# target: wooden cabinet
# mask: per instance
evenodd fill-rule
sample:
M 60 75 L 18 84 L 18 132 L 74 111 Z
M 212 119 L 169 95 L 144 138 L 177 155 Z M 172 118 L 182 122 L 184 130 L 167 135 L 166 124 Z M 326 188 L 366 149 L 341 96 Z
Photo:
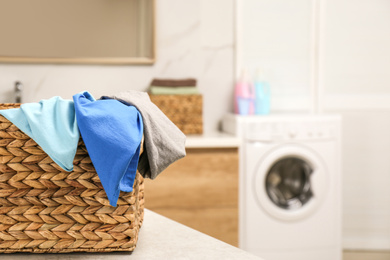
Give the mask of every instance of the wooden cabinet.
M 193 148 L 187 150 L 187 156 L 171 165 L 154 180 L 145 179 L 145 207 L 167 217 L 237 247 L 238 243 L 238 148 Z

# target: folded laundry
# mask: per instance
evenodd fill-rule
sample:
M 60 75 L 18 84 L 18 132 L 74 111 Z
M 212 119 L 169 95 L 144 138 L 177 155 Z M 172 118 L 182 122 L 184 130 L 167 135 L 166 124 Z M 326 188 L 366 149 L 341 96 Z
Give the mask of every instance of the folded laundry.
M 187 86 L 181 87 L 169 87 L 155 86 L 151 86 L 150 89 L 150 93 L 154 95 L 195 95 L 200 94 L 198 88 L 196 87 L 185 87 Z
M 104 96 L 100 99 L 116 99 L 127 105 L 134 105 L 139 111 L 141 113 L 144 125 L 144 152 L 140 157 L 138 168 L 139 172 L 145 177 L 153 179 L 172 163 L 185 156 L 185 135 L 179 130 L 175 124 L 171 122 L 159 108 L 152 103 L 147 93 L 132 90 L 123 92 L 110 96 Z
M 83 92 L 73 96 L 75 107 L 76 116 L 81 134 L 93 164 L 100 179 L 111 205 L 116 207 L 120 191 L 131 192 L 136 174 L 140 150 L 140 146 L 143 134 L 143 122 L 140 114 L 136 107 L 125 105 L 118 101 L 113 99 L 105 100 L 95 100 L 89 92 Z
M 6 118 L 36 142 L 49 156 L 57 164 L 66 171 L 73 171 L 73 161 L 75 156 L 80 135 L 75 115 L 74 103 L 70 100 L 65 100 L 57 96 L 46 100 L 42 100 L 38 103 L 30 103 L 22 104 L 20 108 L 3 110 L 0 110 L 0 114 Z
M 153 79 L 150 85 L 153 86 L 159 86 L 176 87 L 189 86 L 191 87 L 196 86 L 197 80 L 192 78 L 187 78 L 189 79 Z

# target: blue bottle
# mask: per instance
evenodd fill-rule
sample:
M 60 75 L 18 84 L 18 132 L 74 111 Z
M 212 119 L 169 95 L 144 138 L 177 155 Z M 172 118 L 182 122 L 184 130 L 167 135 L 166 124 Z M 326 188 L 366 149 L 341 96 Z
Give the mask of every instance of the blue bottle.
M 255 114 L 262 115 L 266 115 L 270 113 L 270 87 L 269 83 L 265 80 L 264 73 L 263 75 L 262 71 L 258 70 L 256 79 L 254 84 L 255 94 Z

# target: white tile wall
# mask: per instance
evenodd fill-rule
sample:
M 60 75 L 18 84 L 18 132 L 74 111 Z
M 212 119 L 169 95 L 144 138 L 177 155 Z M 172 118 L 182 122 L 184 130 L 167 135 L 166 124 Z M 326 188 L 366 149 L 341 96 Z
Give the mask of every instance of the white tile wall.
M 368 1 L 360 0 L 326 0 L 326 6 L 325 45 L 324 66 L 325 64 L 324 78 L 325 90 L 327 94 L 361 95 L 380 94 L 390 95 L 390 27 L 390 1 L 386 0 L 372 0 Z
M 390 191 L 389 187 L 390 183 L 390 120 L 383 120 L 386 118 L 390 119 L 390 110 L 372 110 L 370 111 L 341 111 L 343 118 L 343 205 L 344 209 L 343 216 L 343 225 L 344 247 L 350 249 L 390 249 Z
M 343 222 L 344 247 L 350 249 L 390 249 L 390 100 L 390 1 L 384 0 L 359 1 L 349 0 L 326 0 L 323 64 L 324 107 L 326 111 L 339 112 L 344 116 L 343 133 L 343 175 L 344 179 L 343 192 L 344 217 Z

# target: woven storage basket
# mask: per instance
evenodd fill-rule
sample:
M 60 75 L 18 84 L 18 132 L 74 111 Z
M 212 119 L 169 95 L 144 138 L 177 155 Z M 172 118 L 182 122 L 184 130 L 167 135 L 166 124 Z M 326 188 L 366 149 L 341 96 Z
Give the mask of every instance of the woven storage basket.
M 203 102 L 202 95 L 150 95 L 151 100 L 184 134 L 203 134 L 203 119 L 202 115 L 203 107 Z
M 22 252 L 45 253 L 56 253 L 82 251 L 93 252 L 134 251 L 138 237 L 138 232 L 143 220 L 144 200 L 143 177 L 137 172 L 133 193 L 120 193 L 117 207 L 110 206 L 97 174 L 91 162 L 84 143 L 80 141 L 74 161 L 74 171 L 66 172 L 50 159 L 46 153 L 31 139 L 6 119 L 0 115 L 0 252 L 5 253 Z M 17 108 L 20 104 L 0 104 L 0 109 Z

